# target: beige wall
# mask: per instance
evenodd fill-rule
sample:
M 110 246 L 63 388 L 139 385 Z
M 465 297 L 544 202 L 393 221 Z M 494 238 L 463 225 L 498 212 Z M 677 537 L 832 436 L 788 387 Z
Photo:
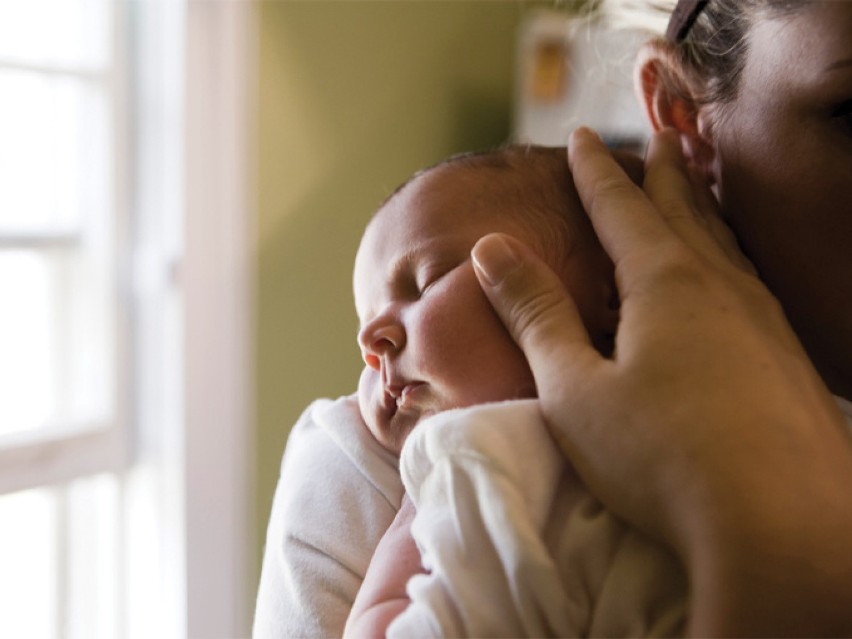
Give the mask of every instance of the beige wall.
M 504 141 L 509 132 L 516 28 L 530 2 L 443 2 L 279 1 L 260 4 L 259 221 L 260 247 L 257 299 L 258 531 L 263 534 L 287 432 L 304 407 L 315 397 L 347 394 L 355 389 L 361 364 L 355 342 L 357 326 L 350 292 L 351 268 L 362 228 L 383 197 L 413 171 L 458 151 L 487 147 Z

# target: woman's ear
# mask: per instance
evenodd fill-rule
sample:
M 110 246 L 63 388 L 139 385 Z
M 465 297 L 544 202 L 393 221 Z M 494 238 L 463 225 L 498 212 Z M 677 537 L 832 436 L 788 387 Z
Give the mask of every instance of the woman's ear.
M 708 124 L 706 109 L 702 109 L 695 97 L 695 86 L 676 57 L 671 43 L 659 40 L 646 43 L 639 51 L 634 70 L 634 87 L 638 98 L 654 131 L 669 127 L 676 129 L 680 134 L 684 154 L 689 162 L 698 169 L 708 180 L 713 181 L 713 167 L 715 159 L 715 149 L 710 128 Z

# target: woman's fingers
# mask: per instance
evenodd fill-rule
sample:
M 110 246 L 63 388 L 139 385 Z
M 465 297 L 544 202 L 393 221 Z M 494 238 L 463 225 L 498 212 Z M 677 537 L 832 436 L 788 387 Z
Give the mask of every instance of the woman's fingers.
M 507 328 L 526 355 L 541 395 L 546 388 L 560 394 L 572 384 L 572 380 L 582 377 L 578 372 L 603 361 L 592 345 L 575 304 L 566 291 L 560 279 L 530 250 L 515 239 L 496 232 L 480 239 L 471 251 L 476 274 L 486 295 Z M 571 364 L 570 371 L 566 366 L 566 362 Z
M 588 129 L 581 128 L 574 131 L 569 140 L 568 159 L 577 191 L 601 242 L 616 266 L 632 253 L 658 249 L 672 235 L 642 189 L 631 180 L 596 134 Z
M 753 274 L 753 268 L 740 251 L 733 235 L 719 215 L 713 194 L 700 178 L 690 171 L 682 154 L 678 137 L 672 130 L 656 133 L 650 142 L 646 159 L 643 188 L 636 186 L 613 158 L 609 150 L 594 133 L 586 129 L 577 129 L 569 141 L 569 160 L 577 189 L 599 237 L 616 266 L 631 254 L 640 256 L 639 263 L 647 263 L 641 255 L 647 252 L 661 253 L 674 238 L 717 266 L 734 265 Z M 636 275 L 632 268 L 623 269 L 619 276 L 632 281 Z
M 690 170 L 683 155 L 679 138 L 673 130 L 665 130 L 655 135 L 650 141 L 647 154 L 644 190 L 668 225 L 684 243 L 715 265 L 723 267 L 732 263 L 743 268 L 744 262 L 731 233 L 718 215 L 716 203 L 712 193 L 697 172 Z
M 756 275 L 756 269 L 749 259 L 743 254 L 735 235 L 722 217 L 719 205 L 705 178 L 697 170 L 691 169 L 689 175 L 696 208 L 704 221 L 708 230 L 732 263 L 743 271 L 752 275 Z

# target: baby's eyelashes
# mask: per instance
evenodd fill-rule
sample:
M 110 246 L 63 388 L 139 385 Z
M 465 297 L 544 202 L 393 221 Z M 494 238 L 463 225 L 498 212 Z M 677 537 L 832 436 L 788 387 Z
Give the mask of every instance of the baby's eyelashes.
M 430 289 L 430 288 L 444 277 L 470 260 L 468 259 L 462 260 L 453 259 L 431 265 L 415 282 L 415 286 L 420 297 Z

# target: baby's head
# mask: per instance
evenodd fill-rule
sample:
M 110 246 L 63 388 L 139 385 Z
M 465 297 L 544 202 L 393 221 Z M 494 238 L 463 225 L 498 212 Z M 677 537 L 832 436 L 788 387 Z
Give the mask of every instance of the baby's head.
M 382 446 L 398 454 L 407 435 L 423 417 L 445 410 L 487 402 L 536 396 L 535 383 L 524 356 L 503 326 L 478 284 L 469 254 L 477 240 L 491 232 L 504 232 L 524 242 L 555 270 L 575 300 L 593 341 L 603 352 L 610 349 L 617 321 L 612 265 L 596 239 L 573 186 L 563 149 L 523 146 L 511 146 L 492 152 L 457 156 L 415 175 L 387 199 L 366 228 L 356 259 L 354 274 L 354 295 L 360 326 L 358 340 L 366 365 L 359 384 L 359 405 L 365 421 Z

